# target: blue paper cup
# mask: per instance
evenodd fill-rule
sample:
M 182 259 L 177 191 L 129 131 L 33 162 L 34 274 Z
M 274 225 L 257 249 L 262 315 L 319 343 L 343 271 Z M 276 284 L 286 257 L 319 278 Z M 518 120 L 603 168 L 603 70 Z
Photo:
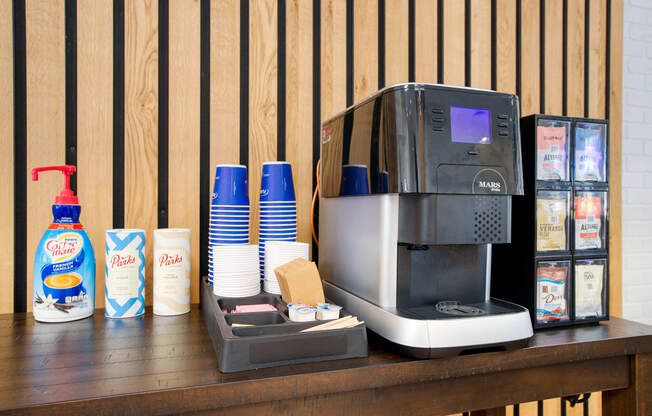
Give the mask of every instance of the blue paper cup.
M 240 165 L 217 165 L 216 170 L 213 192 L 212 204 L 219 205 L 224 205 L 249 206 L 248 188 L 247 171 L 246 166 Z
M 218 217 L 211 217 L 210 220 L 213 221 L 217 224 L 221 223 L 222 224 L 243 225 L 247 225 L 250 221 L 251 220 L 247 217 L 232 218 Z
M 209 236 L 209 242 L 212 238 L 212 240 L 241 240 L 248 239 L 248 236 L 238 236 L 219 234 L 213 234 Z
M 211 210 L 209 215 L 218 216 L 249 216 L 250 212 L 247 210 L 238 211 L 228 210 Z
M 261 209 L 260 211 L 260 215 L 287 215 L 291 214 L 296 215 L 297 211 L 297 209 L 291 209 L 273 210 L 269 210 Z
M 247 235 L 249 234 L 249 230 L 239 230 L 219 229 L 215 228 L 215 229 L 211 228 L 210 230 L 209 228 L 209 235 L 215 234 L 234 235 Z
M 251 206 L 247 205 L 228 205 L 212 203 L 211 206 L 211 210 L 218 210 L 241 211 L 249 211 Z
M 249 229 L 249 224 L 245 222 L 240 222 L 236 223 L 227 221 L 211 221 L 209 224 L 210 227 L 229 229 L 236 230 Z
M 342 169 L 342 175 L 340 193 L 341 196 L 359 195 L 365 195 L 369 194 L 369 184 L 367 172 L 367 166 L 363 165 L 344 165 Z
M 271 235 L 264 237 L 267 238 L 267 241 L 270 241 L 278 239 L 291 239 L 295 240 L 296 238 L 296 234 L 282 234 L 278 235 Z
M 241 245 L 249 244 L 249 240 L 247 239 L 243 239 L 245 240 L 219 240 L 213 241 L 214 246 L 215 245 L 232 245 L 232 244 L 236 245 L 243 244 Z
M 261 202 L 260 204 L 260 208 L 263 209 L 271 210 L 286 209 L 296 209 L 296 201 L 284 202 L 280 202 L 268 201 L 266 202 Z
M 289 162 L 263 162 L 260 195 L 260 202 L 275 201 L 295 202 L 295 196 L 291 165 Z

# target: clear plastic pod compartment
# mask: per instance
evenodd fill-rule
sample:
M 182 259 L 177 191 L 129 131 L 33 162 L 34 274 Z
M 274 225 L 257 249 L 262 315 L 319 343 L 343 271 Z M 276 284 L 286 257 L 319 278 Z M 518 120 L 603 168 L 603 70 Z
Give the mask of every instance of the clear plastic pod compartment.
M 574 196 L 574 241 L 573 246 L 576 251 L 591 250 L 601 250 L 606 248 L 607 193 L 603 191 L 596 191 L 576 190 Z
M 571 260 L 546 260 L 544 261 L 537 261 L 536 266 L 536 322 L 543 325 L 566 321 L 570 321 L 570 314 L 569 309 L 571 264 Z
M 600 258 L 598 259 L 575 259 L 574 264 L 574 319 L 577 321 L 598 319 L 606 316 L 607 312 L 606 302 L 607 302 L 607 258 Z
M 571 126 L 570 121 L 547 119 L 538 119 L 536 129 L 536 179 L 539 181 L 570 181 L 569 153 L 570 134 Z
M 546 252 L 567 251 L 569 248 L 570 191 L 546 190 L 538 190 L 536 196 L 536 250 L 539 252 Z
M 606 182 L 607 178 L 606 173 L 607 153 L 607 128 L 606 124 L 586 122 L 576 122 L 574 132 L 574 180 L 577 182 Z

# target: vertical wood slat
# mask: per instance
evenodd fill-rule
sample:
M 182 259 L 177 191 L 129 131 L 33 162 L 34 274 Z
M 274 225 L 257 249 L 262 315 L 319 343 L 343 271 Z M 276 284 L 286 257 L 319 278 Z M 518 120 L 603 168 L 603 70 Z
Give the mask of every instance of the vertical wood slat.
M 540 32 L 540 14 L 539 16 L 540 7 L 539 0 L 522 0 L 521 13 L 521 65 L 521 114 L 524 116 L 534 113 L 540 112 Z
M 297 240 L 310 244 L 312 240 L 311 236 L 310 215 L 312 196 L 312 122 L 312 112 L 313 72 L 312 61 L 313 29 L 312 24 L 313 8 L 312 1 L 296 0 L 288 0 L 286 7 L 286 35 L 287 47 L 286 66 L 287 70 L 286 77 L 286 127 L 287 131 L 286 142 L 286 148 L 287 160 L 292 163 L 298 215 L 297 230 Z
M 437 26 L 437 2 L 432 0 L 415 0 L 415 81 L 420 82 L 437 83 Z
M 563 0 L 545 0 L 545 77 L 545 109 L 542 111 L 547 114 L 562 115 L 563 111 Z
M 321 114 L 322 122 L 346 108 L 346 2 L 338 0 L 321 0 Z
M 585 13 L 584 1 L 568 1 L 568 17 L 567 76 L 568 84 L 567 101 L 567 108 L 568 116 L 577 117 L 584 117 L 584 57 Z
M 444 37 L 444 83 L 450 85 L 465 86 L 465 2 L 461 0 L 442 0 L 444 3 L 444 17 L 443 21 L 445 34 Z
M 535 400 L 534 402 L 530 402 L 522 403 L 519 404 L 519 415 L 522 416 L 537 416 L 538 412 L 537 403 Z
M 65 164 L 65 21 L 63 0 L 33 0 L 26 2 L 26 26 L 27 110 L 27 196 L 27 284 L 27 310 L 32 311 L 33 281 L 33 263 L 36 249 L 44 231 L 52 220 L 51 206 L 55 197 L 63 187 L 62 175 L 55 173 L 49 173 L 39 176 L 39 182 L 31 181 L 31 169 L 40 166 Z
M 491 27 L 491 0 L 471 0 L 471 86 L 476 88 L 491 89 L 491 44 L 492 40 Z
M 355 0 L 354 7 L 354 103 L 359 101 L 367 97 L 377 90 L 378 84 L 378 0 Z
M 610 162 L 609 181 L 610 185 L 609 206 L 609 218 L 610 222 L 609 233 L 609 271 L 610 275 L 609 302 L 609 311 L 612 316 L 622 316 L 622 226 L 621 222 L 622 214 L 622 117 L 622 67 L 623 45 L 623 0 L 612 0 L 611 7 L 611 48 L 609 73 L 610 77 L 609 98 L 609 147 L 610 151 L 609 158 Z
M 261 0 L 250 3 L 249 52 L 249 65 L 250 69 L 249 90 L 249 187 L 251 210 L 250 242 L 254 244 L 258 242 L 258 218 L 259 194 L 262 170 L 262 163 L 269 161 L 275 161 L 277 157 L 277 40 L 277 0 Z
M 592 0 L 590 8 L 589 55 L 586 59 L 589 59 L 589 111 L 588 116 L 592 118 L 604 118 L 605 116 L 606 58 L 606 0 Z
M 143 228 L 146 233 L 146 304 L 152 305 L 152 264 L 153 230 L 157 228 L 158 221 L 157 198 L 158 166 L 158 0 L 125 0 L 125 180 L 125 227 L 130 228 Z
M 553 399 L 543 400 L 543 408 L 544 412 L 543 416 L 560 416 L 561 410 L 561 398 L 557 398 Z M 598 412 L 595 416 L 599 416 Z
M 497 90 L 503 92 L 516 93 L 516 0 L 497 0 L 497 81 Z
M 212 192 L 216 164 L 237 164 L 240 156 L 239 144 L 240 66 L 239 62 L 240 54 L 240 2 L 231 0 L 211 1 L 211 43 L 210 108 L 210 137 L 210 191 Z
M 111 2 L 97 2 L 93 0 L 77 0 L 77 47 L 78 83 L 77 90 L 78 132 L 77 147 L 78 175 L 77 180 L 79 200 L 82 206 L 82 221 L 93 245 L 96 257 L 95 292 L 95 308 L 103 308 L 105 299 L 105 258 L 104 254 L 105 240 L 105 230 L 112 228 L 112 189 L 110 182 L 113 175 L 113 165 L 112 161 L 113 149 L 112 143 L 113 131 L 112 115 L 113 105 L 113 8 Z
M 200 0 L 170 2 L 169 19 L 169 144 L 169 227 L 174 228 L 189 228 L 191 232 L 191 274 L 190 299 L 191 303 L 199 303 L 199 214 L 200 192 L 199 166 L 200 148 L 200 76 L 201 72 L 200 61 L 201 48 L 200 29 Z
M 566 401 L 566 416 L 583 416 L 583 404 L 577 404 L 573 407 L 571 407 L 570 403 Z
M 408 14 L 409 2 L 406 0 L 385 0 L 385 85 L 390 85 L 408 81 L 409 51 L 408 45 L 409 29 Z
M 3 254 L 3 259 L 0 263 L 0 314 L 13 312 L 14 240 L 14 191 L 12 178 L 14 169 L 13 156 L 14 125 L 13 69 L 12 2 L 6 1 L 0 4 L 0 132 L 0 148 L 4 149 L 0 157 L 0 176 L 4 178 L 5 183 L 0 191 L 0 198 L 4 201 L 0 208 L 0 231 L 3 237 L 0 243 L 0 250 Z

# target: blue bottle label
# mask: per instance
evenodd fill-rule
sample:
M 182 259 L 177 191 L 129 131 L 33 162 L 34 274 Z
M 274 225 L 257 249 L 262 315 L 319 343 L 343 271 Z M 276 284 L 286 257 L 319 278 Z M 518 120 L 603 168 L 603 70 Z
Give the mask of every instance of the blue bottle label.
M 33 311 L 36 320 L 47 322 L 59 322 L 75 320 L 91 315 L 94 309 L 95 258 L 90 242 L 84 230 L 78 229 L 55 229 L 59 227 L 51 227 L 45 233 L 37 249 L 34 265 L 34 288 Z

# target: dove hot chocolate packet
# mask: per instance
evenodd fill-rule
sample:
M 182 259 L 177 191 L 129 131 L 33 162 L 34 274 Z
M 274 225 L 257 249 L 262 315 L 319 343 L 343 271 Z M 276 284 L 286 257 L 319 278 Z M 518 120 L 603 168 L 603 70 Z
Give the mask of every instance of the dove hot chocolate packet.
M 537 296 L 536 317 L 537 321 L 542 322 L 565 320 L 569 319 L 567 304 L 567 284 L 568 278 L 569 262 L 565 261 L 560 261 L 556 262 L 541 262 L 537 264 Z

